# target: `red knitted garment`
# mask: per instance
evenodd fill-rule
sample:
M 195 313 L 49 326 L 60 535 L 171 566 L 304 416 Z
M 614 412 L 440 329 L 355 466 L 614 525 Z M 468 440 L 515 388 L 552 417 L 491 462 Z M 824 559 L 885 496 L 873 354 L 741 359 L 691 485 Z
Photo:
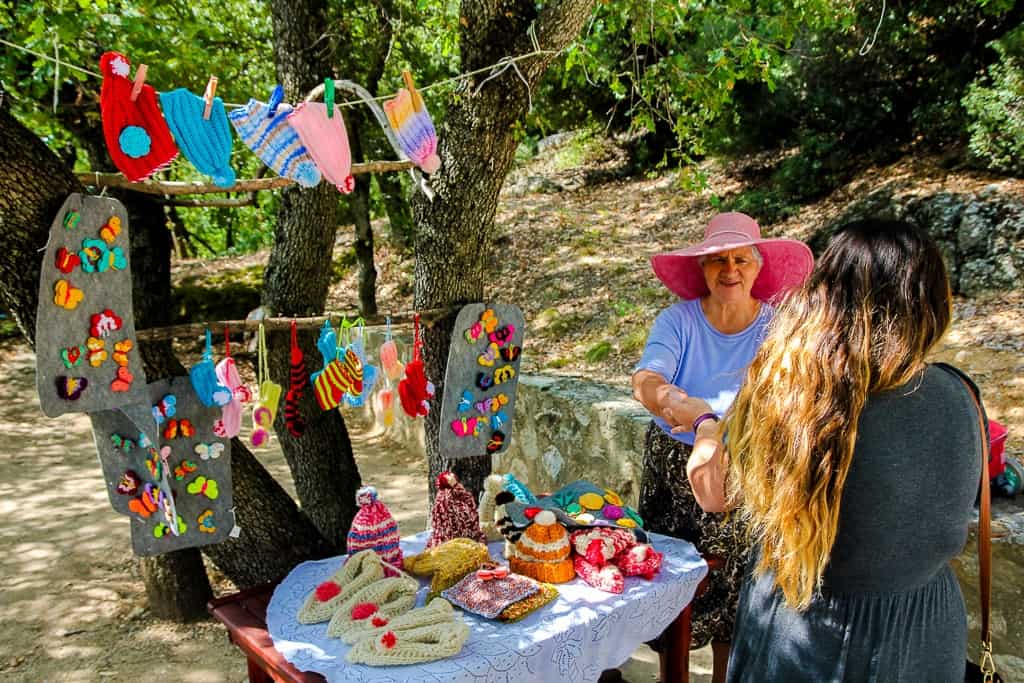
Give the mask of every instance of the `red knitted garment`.
M 430 548 L 455 538 L 468 538 L 481 543 L 486 543 L 486 537 L 480 527 L 477 505 L 471 493 L 463 487 L 454 474 L 446 471 L 439 475 L 436 483 L 437 492 L 431 514 L 432 533 L 426 547 Z
M 601 566 L 596 565 L 579 555 L 575 555 L 573 560 L 575 571 L 587 584 L 596 589 L 611 593 L 622 593 L 624 589 L 624 577 L 622 571 L 614 565 L 608 564 Z
M 651 581 L 660 570 L 663 559 L 663 554 L 654 550 L 649 544 L 638 544 L 619 554 L 613 561 L 623 572 L 627 576 L 640 576 Z
M 145 83 L 135 101 L 130 100 L 133 82 L 128 76 L 130 61 L 123 55 L 116 52 L 107 52 L 101 56 L 100 65 L 103 80 L 101 91 L 101 109 L 104 134 L 109 153 L 115 165 L 129 180 L 134 182 L 144 180 L 171 163 L 179 152 L 158 106 L 155 90 Z M 125 134 L 136 139 L 148 137 L 148 152 L 139 155 L 140 147 L 131 147 L 126 151 L 122 145 Z

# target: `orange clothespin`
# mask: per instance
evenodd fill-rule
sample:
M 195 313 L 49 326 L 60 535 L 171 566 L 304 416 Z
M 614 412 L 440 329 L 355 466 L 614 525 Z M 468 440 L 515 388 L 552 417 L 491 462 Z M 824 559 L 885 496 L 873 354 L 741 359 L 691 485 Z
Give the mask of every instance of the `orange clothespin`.
M 424 103 L 421 96 L 415 87 L 411 73 L 408 71 L 403 71 L 402 76 L 410 96 L 413 109 L 418 112 L 424 110 Z
M 203 115 L 204 120 L 208 120 L 210 118 L 211 110 L 218 82 L 217 76 L 211 76 L 207 85 L 203 98 L 205 102 L 204 114 Z
M 135 77 L 130 95 L 130 100 L 134 102 L 140 93 L 146 78 L 148 68 L 146 64 L 140 64 L 137 68 Z

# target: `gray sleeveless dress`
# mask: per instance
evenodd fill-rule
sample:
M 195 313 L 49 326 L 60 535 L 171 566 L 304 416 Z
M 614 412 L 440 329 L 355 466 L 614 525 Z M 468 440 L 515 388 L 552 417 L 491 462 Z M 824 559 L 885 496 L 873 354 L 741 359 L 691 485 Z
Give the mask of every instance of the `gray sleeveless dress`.
M 870 396 L 861 416 L 853 461 L 842 495 L 839 528 L 821 593 L 802 614 L 787 607 L 780 591 L 774 590 L 770 575 L 747 578 L 741 594 L 728 672 L 729 681 L 760 682 L 897 681 L 962 682 L 966 652 L 966 616 L 962 593 L 948 562 L 964 548 L 981 472 L 981 441 L 976 408 L 962 381 L 950 371 L 931 365 L 905 387 Z

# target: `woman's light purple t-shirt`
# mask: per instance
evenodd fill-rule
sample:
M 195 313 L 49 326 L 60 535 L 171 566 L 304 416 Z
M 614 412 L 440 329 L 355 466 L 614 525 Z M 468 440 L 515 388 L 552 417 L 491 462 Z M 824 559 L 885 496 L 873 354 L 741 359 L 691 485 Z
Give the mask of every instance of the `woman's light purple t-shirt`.
M 698 299 L 680 302 L 662 311 L 654 322 L 642 356 L 635 370 L 645 369 L 656 372 L 692 396 L 705 399 L 716 413 L 723 414 L 733 402 L 748 367 L 765 336 L 766 328 L 776 309 L 763 302 L 756 318 L 745 330 L 734 334 L 722 334 L 708 322 Z M 694 436 L 692 432 L 671 435 L 671 428 L 661 417 L 654 417 L 654 421 L 666 433 L 676 439 L 692 445 Z

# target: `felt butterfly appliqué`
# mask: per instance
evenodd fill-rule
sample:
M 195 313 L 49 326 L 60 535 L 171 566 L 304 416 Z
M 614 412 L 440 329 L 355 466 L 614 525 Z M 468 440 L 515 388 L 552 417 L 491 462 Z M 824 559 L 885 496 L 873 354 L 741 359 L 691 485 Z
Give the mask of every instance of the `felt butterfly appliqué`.
M 176 412 L 176 397 L 172 394 L 168 394 L 159 402 L 153 406 L 152 412 L 157 425 L 161 425 L 168 418 L 175 416 Z
M 197 520 L 200 532 L 205 533 L 209 533 L 211 534 L 216 532 L 216 527 L 212 509 L 207 509 L 200 514 Z
M 170 419 L 163 432 L 164 439 L 169 440 L 180 437 L 183 438 L 190 438 L 195 435 L 195 429 L 189 419 Z
M 182 460 L 174 469 L 174 475 L 175 479 L 180 481 L 185 479 L 190 474 L 196 471 L 197 467 L 196 462 L 189 460 Z
M 202 460 L 206 460 L 219 458 L 226 448 L 222 442 L 213 442 L 211 443 L 197 443 L 194 447 L 194 451 Z
M 200 475 L 187 485 L 187 493 L 194 495 L 202 495 L 214 501 L 219 496 L 218 486 L 216 480 L 206 478 L 205 476 Z

